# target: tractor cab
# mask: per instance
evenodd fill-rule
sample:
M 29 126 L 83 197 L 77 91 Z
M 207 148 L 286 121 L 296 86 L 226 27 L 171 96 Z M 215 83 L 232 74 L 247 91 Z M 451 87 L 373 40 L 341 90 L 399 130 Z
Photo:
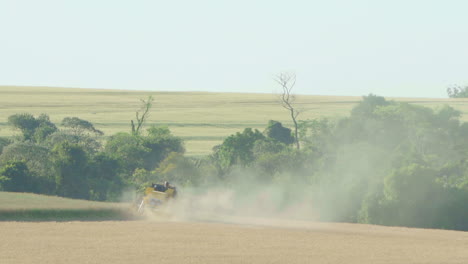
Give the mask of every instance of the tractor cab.
M 166 182 L 163 184 L 151 184 L 151 187 L 147 187 L 145 190 L 144 196 L 138 208 L 138 211 L 141 212 L 146 208 L 156 210 L 163 205 L 164 205 L 169 201 L 175 198 L 177 193 L 176 187 L 173 186 Z
M 161 192 L 165 192 L 168 188 L 166 187 L 162 184 L 152 184 L 152 189 L 153 187 L 154 191 Z

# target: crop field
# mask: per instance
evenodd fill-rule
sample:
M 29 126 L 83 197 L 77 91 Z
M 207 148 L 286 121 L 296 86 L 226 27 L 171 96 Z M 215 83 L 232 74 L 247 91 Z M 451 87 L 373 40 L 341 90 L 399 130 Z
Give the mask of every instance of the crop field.
M 455 263 L 465 264 L 468 260 L 468 233 L 452 231 L 415 229 L 349 224 L 338 224 L 302 222 L 268 222 L 264 225 L 245 225 L 221 223 L 149 221 L 67 222 L 61 223 L 51 222 L 35 223 L 13 222 L 0 222 L 0 241 L 1 263 L 114 263 L 250 263 L 345 263 L 349 264 L 424 263 L 444 264 Z
M 73 89 L 38 87 L 18 87 L 0 86 L 0 136 L 13 136 L 16 132 L 7 125 L 7 117 L 17 113 L 48 114 L 53 122 L 59 124 L 64 117 L 75 116 L 90 121 L 108 136 L 118 132 L 130 130 L 130 120 L 135 119 L 135 112 L 139 107 L 139 100 L 152 94 L 155 99 L 154 106 L 148 121 L 148 125 L 157 125 L 168 126 L 174 134 L 184 138 L 188 155 L 201 155 L 208 154 L 214 146 L 220 143 L 226 137 L 247 127 L 263 129 L 269 120 L 277 120 L 291 127 L 291 121 L 287 111 L 281 107 L 278 101 L 278 95 L 272 94 L 213 93 L 203 92 L 180 92 L 136 91 L 92 89 Z M 296 106 L 301 112 L 298 120 L 304 120 L 321 117 L 336 118 L 346 116 L 354 105 L 359 101 L 362 97 L 297 95 Z M 448 104 L 463 112 L 463 120 L 468 121 L 468 99 L 395 98 L 388 98 L 436 108 Z

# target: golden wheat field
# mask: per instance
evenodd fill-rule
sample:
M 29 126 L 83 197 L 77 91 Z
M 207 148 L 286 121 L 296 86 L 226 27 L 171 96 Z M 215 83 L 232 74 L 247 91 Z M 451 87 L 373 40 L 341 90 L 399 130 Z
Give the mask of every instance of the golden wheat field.
M 32 223 L 8 222 L 0 223 L 0 263 L 66 263 L 70 264 L 81 263 L 252 263 L 338 263 L 361 264 L 408 263 L 458 263 L 463 264 L 468 262 L 468 232 L 414 229 L 351 224 L 346 224 L 273 222 L 266 225 L 241 225 L 220 223 L 131 221 L 129 222 L 54 222 Z
M 18 113 L 48 114 L 54 123 L 59 124 L 64 117 L 75 116 L 90 121 L 108 136 L 118 132 L 130 130 L 130 120 L 135 119 L 135 113 L 138 109 L 140 104 L 139 100 L 152 94 L 155 99 L 153 108 L 147 124 L 168 126 L 174 134 L 184 139 L 188 155 L 204 155 L 210 153 L 212 147 L 218 144 L 226 137 L 247 127 L 257 128 L 263 130 L 269 120 L 277 120 L 291 127 L 291 122 L 288 112 L 280 106 L 277 94 L 216 93 L 202 92 L 180 92 L 138 91 L 37 87 L 22 87 L 0 86 L 0 136 L 11 136 L 18 132 L 11 130 L 7 123 L 8 116 Z M 302 112 L 297 119 L 304 120 L 321 117 L 336 118 L 346 116 L 354 105 L 359 101 L 362 97 L 297 95 L 296 106 Z M 420 105 L 436 108 L 448 104 L 463 112 L 463 120 L 468 121 L 468 99 L 395 98 L 390 99 L 409 102 Z

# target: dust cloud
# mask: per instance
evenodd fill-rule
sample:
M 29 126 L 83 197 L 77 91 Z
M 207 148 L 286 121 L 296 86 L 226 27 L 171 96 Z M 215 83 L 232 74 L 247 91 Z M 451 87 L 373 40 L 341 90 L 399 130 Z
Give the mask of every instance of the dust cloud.
M 175 221 L 188 221 L 211 222 L 253 225 L 284 226 L 290 225 L 292 220 L 298 221 L 317 221 L 319 218 L 317 211 L 313 206 L 313 196 L 302 189 L 297 185 L 266 184 L 249 182 L 243 182 L 233 183 L 229 185 L 221 185 L 203 186 L 188 188 L 178 187 L 178 197 L 157 210 L 145 213 L 148 219 L 152 220 Z

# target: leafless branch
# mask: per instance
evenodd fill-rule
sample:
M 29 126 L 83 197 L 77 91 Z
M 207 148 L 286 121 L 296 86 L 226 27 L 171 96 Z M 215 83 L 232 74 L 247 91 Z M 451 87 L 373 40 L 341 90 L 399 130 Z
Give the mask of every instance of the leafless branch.
M 289 111 L 293 122 L 295 127 L 295 134 L 296 146 L 299 150 L 300 146 L 298 136 L 298 131 L 297 116 L 301 113 L 298 109 L 294 107 L 295 96 L 291 93 L 296 83 L 296 74 L 284 72 L 277 75 L 274 80 L 279 84 L 282 90 L 280 97 L 280 103 L 283 107 Z
M 140 134 L 140 130 L 143 125 L 149 116 L 150 109 L 151 109 L 153 104 L 154 98 L 151 96 L 147 96 L 149 97 L 145 100 L 146 99 L 140 99 L 141 103 L 141 108 L 136 113 L 136 126 L 133 120 L 131 120 L 132 133 L 136 135 Z M 140 117 L 140 112 L 142 113 Z

